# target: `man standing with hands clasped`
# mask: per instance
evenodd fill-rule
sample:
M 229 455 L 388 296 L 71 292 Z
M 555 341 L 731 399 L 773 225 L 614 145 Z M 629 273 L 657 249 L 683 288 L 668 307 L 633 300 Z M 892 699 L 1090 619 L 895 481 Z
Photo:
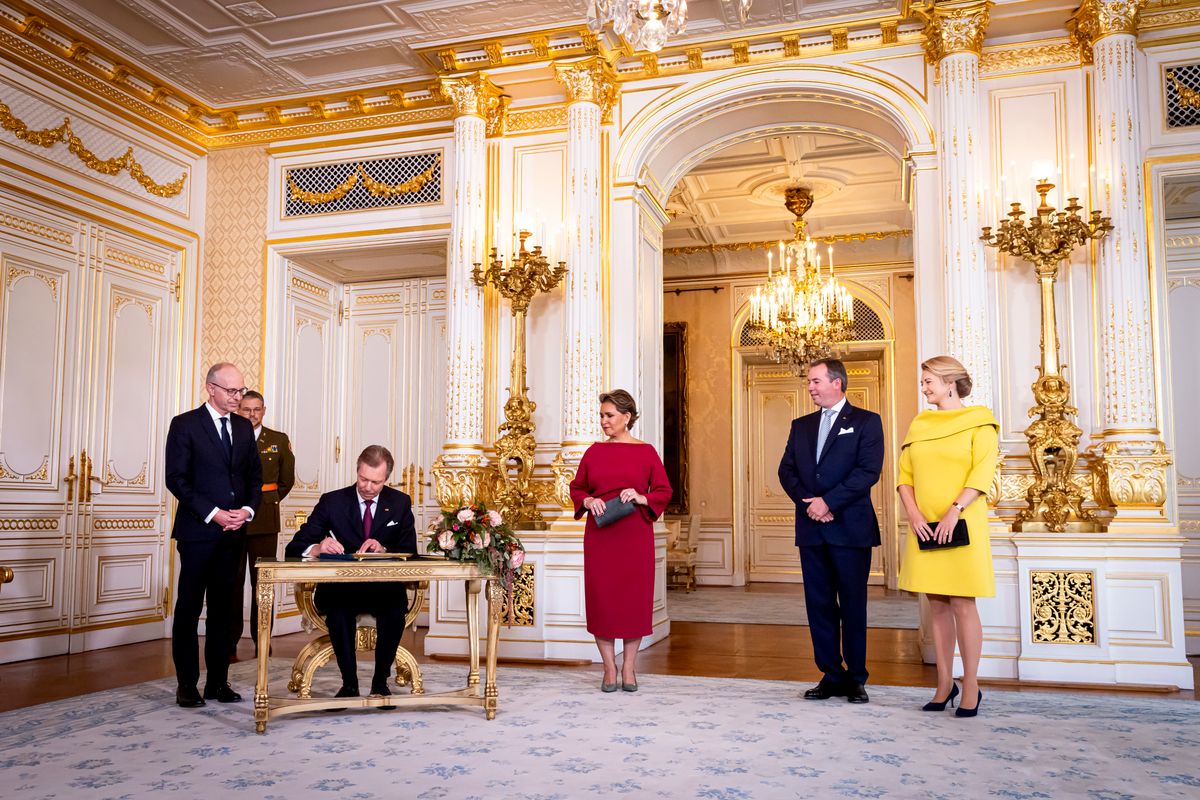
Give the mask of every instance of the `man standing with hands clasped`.
M 850 405 L 846 400 L 847 373 L 842 361 L 830 358 L 812 362 L 807 372 L 807 388 L 819 411 L 794 420 L 778 473 L 783 488 L 797 506 L 795 527 L 804 581 L 805 599 L 816 664 L 824 674 L 818 685 L 804 692 L 805 699 L 820 700 L 843 695 L 852 703 L 868 703 L 866 659 L 867 592 L 872 548 L 881 543 L 879 526 L 869 492 L 879 480 L 884 457 L 884 439 L 881 418 L 876 413 Z
M 260 501 L 262 488 L 261 465 L 251 423 L 235 413 L 245 390 L 242 373 L 231 363 L 217 363 L 207 373 L 205 387 L 209 399 L 199 407 L 172 419 L 165 444 L 165 485 L 178 501 L 172 532 L 179 555 L 180 568 L 172 631 L 172 651 L 178 682 L 176 703 L 185 708 L 204 706 L 207 698 L 224 703 L 238 702 L 243 698 L 228 685 L 229 656 L 234 644 L 231 632 L 240 559 L 244 558 L 246 523 L 253 518 Z M 198 620 L 207 600 L 205 655 L 207 678 L 203 696 L 196 690 L 199 677 Z

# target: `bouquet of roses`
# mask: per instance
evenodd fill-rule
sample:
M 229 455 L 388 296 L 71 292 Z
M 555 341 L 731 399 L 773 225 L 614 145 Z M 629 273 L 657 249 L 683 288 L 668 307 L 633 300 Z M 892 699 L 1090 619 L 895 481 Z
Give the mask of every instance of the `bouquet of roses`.
M 481 502 L 449 511 L 442 511 L 442 520 L 432 527 L 427 548 L 428 552 L 443 553 L 449 558 L 460 561 L 475 561 L 486 571 L 498 576 L 504 589 L 511 594 L 514 578 L 520 571 L 525 558 L 525 550 L 519 538 L 515 536 L 498 512 L 488 509 Z

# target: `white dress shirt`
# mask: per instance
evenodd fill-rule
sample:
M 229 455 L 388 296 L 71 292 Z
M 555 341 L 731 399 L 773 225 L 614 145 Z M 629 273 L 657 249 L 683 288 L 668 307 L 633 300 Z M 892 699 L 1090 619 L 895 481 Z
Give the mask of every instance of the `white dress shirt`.
M 356 494 L 360 511 L 360 520 L 365 516 L 366 510 L 366 501 L 356 489 Z M 303 557 L 312 557 L 315 549 L 319 547 L 319 543 L 310 545 L 303 553 Z M 378 509 L 378 497 L 371 499 L 372 505 L 372 513 L 373 519 L 377 515 Z M 333 532 L 327 532 L 331 537 Z
M 205 407 L 211 416 L 218 435 L 218 439 L 222 439 L 222 424 L 221 420 L 225 418 L 231 442 L 233 441 L 233 426 L 228 413 L 223 414 L 206 402 Z M 212 522 L 213 517 L 221 510 L 219 507 L 215 507 L 205 519 L 206 523 Z M 245 510 L 249 513 L 248 521 L 253 519 L 255 514 L 253 509 L 247 505 L 241 508 Z

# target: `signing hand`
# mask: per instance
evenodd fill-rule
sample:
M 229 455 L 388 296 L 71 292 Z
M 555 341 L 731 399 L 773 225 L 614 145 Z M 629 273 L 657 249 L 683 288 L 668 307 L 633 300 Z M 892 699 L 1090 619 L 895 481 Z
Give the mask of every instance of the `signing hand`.
M 961 514 L 956 507 L 952 505 L 944 514 L 933 533 L 933 537 L 937 540 L 938 543 L 944 544 L 950 541 L 952 537 L 954 528 Z
M 598 516 L 603 514 L 605 509 L 605 503 L 601 498 L 589 497 L 583 501 L 584 508 L 590 512 L 594 516 Z
M 357 552 L 361 553 L 384 552 L 385 548 L 376 540 L 372 538 L 368 538 L 362 545 Z
M 625 502 L 632 502 L 638 505 L 647 505 L 647 498 L 631 488 L 626 488 L 620 494 L 620 499 Z
M 814 497 L 812 498 L 803 498 L 803 502 L 809 503 L 806 513 L 813 521 L 826 522 L 833 520 L 833 515 L 822 497 Z
M 906 508 L 906 514 L 910 528 L 917 536 L 922 541 L 928 540 L 934 537 L 934 532 L 929 525 L 927 519 L 916 507 Z
M 345 552 L 344 546 L 336 539 L 331 536 L 325 536 L 318 545 L 317 552 L 325 554 L 341 554 Z

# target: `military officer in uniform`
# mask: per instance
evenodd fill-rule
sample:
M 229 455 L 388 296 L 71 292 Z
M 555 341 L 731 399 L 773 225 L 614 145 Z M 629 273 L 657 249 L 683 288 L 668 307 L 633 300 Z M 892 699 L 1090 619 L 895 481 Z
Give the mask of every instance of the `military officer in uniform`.
M 251 602 L 250 631 L 257 650 L 258 636 L 257 573 L 252 567 L 258 558 L 274 558 L 277 554 L 277 541 L 281 526 L 279 505 L 294 485 L 294 457 L 289 439 L 286 433 L 269 429 L 262 424 L 265 411 L 264 397 L 256 391 L 247 391 L 239 404 L 238 413 L 252 423 L 262 466 L 262 499 L 257 514 L 247 526 L 246 555 L 240 562 L 240 572 L 237 582 L 239 592 L 236 603 L 237 613 L 233 620 L 232 641 L 236 644 L 243 632 L 245 572 L 249 566 L 251 578 Z

